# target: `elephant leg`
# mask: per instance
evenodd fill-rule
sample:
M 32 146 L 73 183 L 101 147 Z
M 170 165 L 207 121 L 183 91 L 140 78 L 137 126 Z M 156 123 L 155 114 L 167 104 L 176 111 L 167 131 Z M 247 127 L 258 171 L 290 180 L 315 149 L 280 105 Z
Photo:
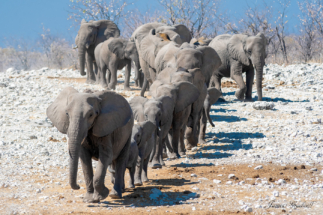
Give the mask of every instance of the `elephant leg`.
M 111 65 L 109 68 L 111 74 L 111 78 L 109 84 L 108 83 L 108 88 L 114 90 L 116 89 L 117 81 L 117 67 L 115 65 Z
M 106 77 L 107 67 L 106 65 L 103 65 L 102 68 L 97 77 L 98 77 L 98 81 L 100 85 L 104 88 L 108 88 Z
M 141 72 L 140 71 L 139 85 L 141 88 L 143 86 L 144 80 L 144 74 Z
M 86 55 L 87 69 L 87 79 L 86 83 L 90 84 L 94 84 L 96 82 L 95 75 L 93 71 L 93 63 L 94 57 L 87 53 Z
M 128 138 L 127 142 L 116 160 L 115 177 L 115 181 L 114 186 L 109 196 L 114 199 L 117 199 L 122 198 L 122 190 L 124 186 L 124 176 L 126 168 L 126 164 L 129 154 L 129 150 L 131 142 L 131 137 Z
M 109 191 L 104 184 L 106 173 L 108 166 L 112 163 L 113 155 L 112 144 L 110 135 L 105 138 L 104 139 L 109 143 L 107 144 L 101 143 L 97 144 L 99 145 L 99 158 L 95 173 L 93 178 L 94 190 L 93 199 L 98 202 L 104 199 L 109 195 Z M 103 148 L 103 144 L 105 145 Z
M 163 139 L 160 134 L 160 136 L 157 136 L 156 141 L 156 146 L 154 155 L 151 161 L 151 166 L 153 169 L 162 168 L 162 166 L 160 160 L 160 154 L 162 154 L 163 147 L 162 142 L 163 144 Z
M 165 139 L 165 145 L 167 148 L 168 150 L 168 154 L 166 151 L 166 147 L 165 149 L 165 153 L 162 154 L 167 156 L 164 157 L 163 155 L 163 158 L 167 158 L 167 157 L 172 160 L 173 159 L 177 159 L 177 156 L 175 152 L 174 153 L 174 148 L 171 144 L 171 143 L 173 139 L 173 129 L 170 129 L 168 135 Z
M 165 164 L 163 160 L 163 150 L 167 151 L 166 150 L 166 143 L 167 135 L 164 139 L 163 137 L 162 144 L 162 150 L 159 151 L 159 161 L 162 166 L 165 166 Z
M 141 177 L 143 182 L 148 182 L 148 168 L 149 158 L 148 158 L 144 160 L 143 164 L 142 173 Z
M 196 133 L 197 135 L 197 125 L 199 117 L 200 116 L 196 113 L 190 116 L 188 121 L 187 126 L 185 133 L 185 145 L 187 150 L 189 150 L 196 146 L 197 146 L 198 140 Z
M 255 70 L 251 69 L 246 72 L 246 86 L 247 88 L 245 97 L 245 101 L 253 101 L 252 98 L 252 89 L 254 78 L 254 71 Z
M 148 80 L 145 78 L 144 77 L 144 81 L 141 91 L 141 95 L 143 98 L 148 84 Z
M 80 158 L 82 166 L 82 168 L 86 185 L 87 192 L 84 198 L 83 199 L 84 202 L 93 203 L 98 201 L 94 201 L 93 196 L 94 191 L 93 180 L 93 172 L 91 154 L 88 150 L 83 147 L 81 147 L 81 151 Z
M 238 89 L 235 94 L 238 100 L 244 100 L 244 98 L 247 88 L 243 79 L 242 74 L 242 65 L 241 67 L 240 63 L 236 63 L 231 66 L 231 78 L 236 82 L 239 87 L 239 91 Z
M 174 128 L 176 129 L 173 129 L 172 141 L 172 145 L 174 153 L 176 156 L 176 158 L 180 158 L 179 151 L 178 153 L 179 144 L 180 130 L 182 129 L 178 128 Z
M 205 137 L 206 130 L 207 124 L 207 120 L 206 115 L 204 110 L 203 108 L 202 115 L 200 120 L 199 139 L 199 143 L 202 144 L 206 144 Z
M 126 65 L 125 72 L 125 77 L 124 86 L 124 90 L 126 90 L 130 91 L 131 89 L 129 84 L 130 82 L 131 65 L 131 61 L 128 61 L 130 62 Z
M 134 162 L 135 164 L 135 174 L 134 181 L 135 179 L 134 185 L 137 186 L 142 186 L 142 178 L 141 180 L 142 171 L 144 163 L 145 148 L 144 147 L 140 147 L 142 148 L 139 148 L 138 158 L 136 162 Z
M 185 157 L 186 156 L 185 149 L 184 139 L 185 131 L 185 126 L 183 126 L 180 130 L 179 146 L 178 151 L 178 152 L 181 157 Z
M 135 188 L 135 184 L 134 183 L 135 179 L 136 163 L 135 161 L 131 168 L 127 168 L 129 169 L 130 180 L 129 181 L 129 186 L 127 187 L 131 188 Z

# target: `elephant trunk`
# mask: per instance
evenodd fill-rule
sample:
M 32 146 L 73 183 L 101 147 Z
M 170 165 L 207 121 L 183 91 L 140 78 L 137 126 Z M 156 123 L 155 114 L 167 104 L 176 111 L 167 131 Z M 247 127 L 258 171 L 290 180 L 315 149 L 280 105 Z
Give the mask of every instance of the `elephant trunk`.
M 79 123 L 74 123 L 69 126 L 69 127 L 74 129 L 69 130 L 68 133 L 69 140 L 68 143 L 69 157 L 70 155 L 69 162 L 69 181 L 71 188 L 75 190 L 80 189 L 79 184 L 78 186 L 77 181 L 78 163 L 79 157 L 81 144 L 84 138 L 85 138 L 84 133 L 86 133 L 87 132 L 82 132 L 80 128 Z M 77 124 L 76 125 L 76 126 L 73 125 Z
M 79 61 L 80 69 L 80 73 L 82 76 L 86 75 L 85 70 L 84 72 L 85 64 L 85 58 L 86 50 L 83 44 L 83 47 L 82 45 L 78 45 L 78 51 Z
M 140 74 L 140 67 L 139 58 L 137 55 L 136 59 L 133 60 L 133 61 L 135 64 L 135 75 L 134 80 L 137 81 L 139 80 Z
M 207 104 L 204 108 L 205 112 L 206 115 L 208 120 L 212 127 L 215 127 L 214 123 L 213 123 L 211 118 L 210 115 L 211 104 Z
M 261 64 L 262 65 L 257 65 L 256 68 L 256 81 L 257 91 L 258 97 L 258 101 L 262 101 L 262 85 L 263 69 L 263 65 Z

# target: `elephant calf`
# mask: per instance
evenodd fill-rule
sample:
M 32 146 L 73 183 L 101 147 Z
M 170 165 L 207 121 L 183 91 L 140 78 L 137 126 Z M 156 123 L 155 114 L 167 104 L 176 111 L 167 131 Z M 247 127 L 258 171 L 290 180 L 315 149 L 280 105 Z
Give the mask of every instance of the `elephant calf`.
M 130 150 L 129 157 L 127 164 L 127 168 L 129 169 L 130 177 L 129 187 L 134 189 L 134 186 L 142 186 L 142 181 L 147 182 L 148 180 L 147 174 L 147 170 L 149 159 L 150 154 L 155 147 L 155 136 L 156 126 L 152 122 L 148 121 L 140 122 L 133 126 L 132 133 Z
M 134 122 L 132 111 L 129 104 L 125 98 L 111 91 L 103 91 L 92 93 L 80 93 L 72 87 L 67 87 L 60 93 L 56 99 L 47 109 L 46 114 L 56 128 L 62 133 L 68 135 L 69 167 L 69 182 L 72 189 L 81 189 L 77 183 L 78 160 L 81 159 L 87 192 L 83 200 L 85 202 L 98 202 L 104 199 L 109 195 L 109 191 L 104 184 L 107 167 L 112 164 L 116 167 L 116 182 L 110 194 L 110 198 L 121 198 L 121 194 L 124 183 L 124 175 L 130 146 L 132 129 Z M 98 161 L 95 173 L 93 173 L 92 162 L 92 158 Z
M 115 89 L 117 82 L 117 70 L 121 70 L 125 67 L 125 75 L 124 90 L 131 90 L 129 84 L 130 80 L 131 66 L 131 62 L 133 61 L 135 65 L 135 81 L 137 81 L 140 75 L 139 70 L 139 58 L 135 43 L 119 38 L 111 38 L 99 44 L 95 49 L 95 60 L 98 66 L 97 81 L 101 86 L 106 88 Z M 107 73 L 107 79 L 105 78 Z M 106 83 L 109 82 L 109 85 Z

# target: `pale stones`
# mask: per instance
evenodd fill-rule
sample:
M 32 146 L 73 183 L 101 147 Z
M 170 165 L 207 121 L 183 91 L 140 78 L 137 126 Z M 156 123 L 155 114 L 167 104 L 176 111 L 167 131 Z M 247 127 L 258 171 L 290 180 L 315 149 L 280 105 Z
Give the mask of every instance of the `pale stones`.
M 271 102 L 257 101 L 253 103 L 252 107 L 257 110 L 272 110 L 274 107 L 275 106 L 273 102 Z
M 279 197 L 279 192 L 278 191 L 274 191 L 273 194 L 274 197 Z
M 286 184 L 286 181 L 283 179 L 278 179 L 280 180 L 276 181 L 276 184 L 281 185 Z
M 230 179 L 234 179 L 235 177 L 235 175 L 233 174 L 229 174 L 228 178 Z
M 263 169 L 263 166 L 261 165 L 258 166 L 253 169 L 256 170 Z
M 220 184 L 221 182 L 221 180 L 214 179 L 213 182 L 213 183 Z

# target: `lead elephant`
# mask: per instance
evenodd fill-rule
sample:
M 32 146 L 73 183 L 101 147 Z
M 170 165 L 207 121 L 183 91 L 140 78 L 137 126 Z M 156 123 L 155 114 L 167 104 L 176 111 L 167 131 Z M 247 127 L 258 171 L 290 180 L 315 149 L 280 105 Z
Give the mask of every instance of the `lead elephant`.
M 87 71 L 87 83 L 95 83 L 96 79 L 93 70 L 93 64 L 97 72 L 97 67 L 95 61 L 94 63 L 95 58 L 94 53 L 95 47 L 102 42 L 112 37 L 120 37 L 120 31 L 115 23 L 109 20 L 91 21 L 87 22 L 83 19 L 81 23 L 80 28 L 77 35 L 75 39 L 76 47 L 78 48 L 78 52 L 80 69 L 80 73 L 82 76 L 86 75 L 84 69 L 86 61 Z
M 119 38 L 110 38 L 99 45 L 95 48 L 95 59 L 98 66 L 97 80 L 103 87 L 111 89 L 115 89 L 117 82 L 117 70 L 121 70 L 125 67 L 125 73 L 124 90 L 131 90 L 129 84 L 130 80 L 131 68 L 131 63 L 133 60 L 135 67 L 135 81 L 139 75 L 139 56 L 134 42 Z M 108 77 L 108 82 L 106 79 L 106 73 Z M 109 85 L 106 83 L 109 82 Z
M 256 69 L 256 82 L 258 98 L 258 101 L 262 101 L 262 84 L 263 68 L 265 64 L 267 41 L 263 33 L 260 33 L 255 36 L 249 36 L 240 34 L 232 35 L 221 35 L 214 38 L 209 45 L 210 47 L 214 48 L 221 58 L 222 64 L 213 75 L 212 81 L 217 89 L 221 91 L 221 81 L 222 77 L 230 77 L 235 80 L 239 87 L 235 94 L 239 100 L 252 101 L 252 87 L 254 79 L 254 69 Z M 241 74 L 246 71 L 246 83 L 245 83 Z
M 116 167 L 116 182 L 110 194 L 111 198 L 121 198 L 121 194 L 124 183 L 124 174 L 130 146 L 131 136 L 131 132 L 134 121 L 132 111 L 129 104 L 122 96 L 110 91 L 104 91 L 92 93 L 80 93 L 72 87 L 67 87 L 62 91 L 51 105 L 47 109 L 46 114 L 56 128 L 62 133 L 68 135 L 69 167 L 69 182 L 72 189 L 81 189 L 77 183 L 78 161 L 80 157 L 82 165 L 87 192 L 83 200 L 85 202 L 98 202 L 104 199 L 109 195 L 109 190 L 104 186 L 104 181 L 108 165 L 114 164 Z M 91 158 L 98 160 L 98 162 L 95 173 L 93 173 L 92 162 Z

